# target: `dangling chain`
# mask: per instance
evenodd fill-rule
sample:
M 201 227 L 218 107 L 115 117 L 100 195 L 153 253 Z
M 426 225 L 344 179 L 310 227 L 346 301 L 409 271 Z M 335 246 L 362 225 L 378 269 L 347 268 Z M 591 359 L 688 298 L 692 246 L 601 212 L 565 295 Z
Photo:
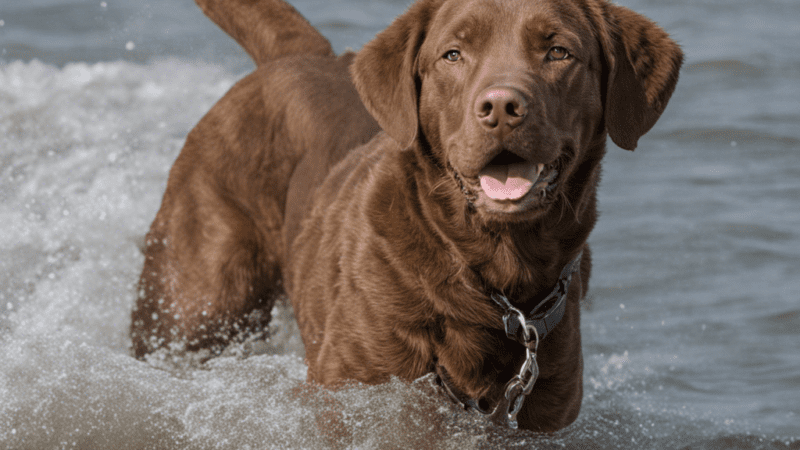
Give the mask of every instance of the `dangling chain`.
M 539 336 L 535 327 L 526 323 L 524 314 L 519 310 L 511 305 L 506 296 L 493 296 L 493 301 L 505 303 L 506 313 L 503 318 L 506 334 L 510 339 L 514 339 L 514 330 L 522 329 L 522 334 L 526 355 L 519 372 L 506 384 L 504 398 L 499 402 L 491 413 L 482 410 L 475 405 L 470 405 L 480 413 L 490 416 L 490 420 L 499 424 L 505 424 L 514 430 L 518 427 L 517 418 L 525 399 L 531 392 L 539 374 L 539 369 L 536 357 L 539 341 Z
M 505 386 L 504 395 L 492 411 L 483 410 L 473 398 L 463 402 L 440 373 L 439 383 L 452 400 L 463 405 L 469 410 L 474 410 L 498 425 L 505 425 L 513 429 L 518 428 L 517 417 L 527 396 L 531 393 L 539 374 L 539 369 L 536 357 L 539 343 L 560 321 L 564 314 L 569 286 L 572 280 L 572 274 L 579 270 L 583 252 L 581 251 L 571 262 L 564 267 L 556 285 L 551 293 L 535 307 L 530 318 L 512 305 L 506 296 L 501 293 L 491 293 L 491 299 L 505 311 L 502 317 L 506 335 L 509 339 L 522 344 L 525 348 L 525 358 L 519 371 Z

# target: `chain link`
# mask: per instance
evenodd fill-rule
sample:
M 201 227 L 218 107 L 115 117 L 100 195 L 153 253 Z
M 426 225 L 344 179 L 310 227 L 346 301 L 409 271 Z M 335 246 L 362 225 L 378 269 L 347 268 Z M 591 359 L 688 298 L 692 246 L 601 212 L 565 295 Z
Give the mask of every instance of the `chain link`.
M 511 379 L 506 385 L 505 394 L 506 402 L 501 402 L 507 404 L 506 419 L 509 427 L 515 429 L 518 427 L 517 418 L 526 397 L 530 394 L 539 375 L 539 369 L 536 357 L 536 351 L 538 348 L 539 337 L 535 327 L 525 326 L 524 317 L 520 311 L 512 307 L 510 313 L 516 313 L 521 316 L 526 350 L 526 356 L 518 374 Z

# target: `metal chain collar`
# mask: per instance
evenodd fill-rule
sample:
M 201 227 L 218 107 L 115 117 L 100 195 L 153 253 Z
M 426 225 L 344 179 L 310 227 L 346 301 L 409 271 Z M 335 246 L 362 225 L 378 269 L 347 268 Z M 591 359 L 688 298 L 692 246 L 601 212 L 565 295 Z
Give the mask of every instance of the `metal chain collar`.
M 461 403 L 469 410 L 473 410 L 484 416 L 490 421 L 498 425 L 505 425 L 513 429 L 518 429 L 517 417 L 526 397 L 531 393 L 539 374 L 539 369 L 536 357 L 539 341 L 558 324 L 563 316 L 566 303 L 566 297 L 573 273 L 579 270 L 582 252 L 563 268 L 557 284 L 551 293 L 532 310 L 533 317 L 527 319 L 524 313 L 513 306 L 505 295 L 497 293 L 491 295 L 492 300 L 504 310 L 503 320 L 506 336 L 510 339 L 521 343 L 525 348 L 525 358 L 518 373 L 505 385 L 504 395 L 492 411 L 485 410 L 479 406 L 477 400 L 471 399 L 462 402 L 445 380 L 440 375 L 439 380 L 445 391 L 455 402 Z
M 475 409 L 480 413 L 489 416 L 489 420 L 497 424 L 504 424 L 513 429 L 517 429 L 518 425 L 516 418 L 521 409 L 525 399 L 531 392 L 539 374 L 539 369 L 536 357 L 539 341 L 539 335 L 536 327 L 526 321 L 525 315 L 518 309 L 511 305 L 506 296 L 499 296 L 500 301 L 504 302 L 506 311 L 503 318 L 506 333 L 509 338 L 515 340 L 515 331 L 521 328 L 523 343 L 525 347 L 525 359 L 522 364 L 519 373 L 506 383 L 504 396 L 492 412 L 487 412 L 480 409 Z
M 521 410 L 526 396 L 530 394 L 539 375 L 539 369 L 536 357 L 539 341 L 539 336 L 535 327 L 526 323 L 524 314 L 509 303 L 507 312 L 503 317 L 507 335 L 511 336 L 512 330 L 511 324 L 522 327 L 526 355 L 518 374 L 511 378 L 504 387 L 504 395 L 492 411 L 484 410 L 474 398 L 462 401 L 441 373 L 437 371 L 438 381 L 446 393 L 454 402 L 462 404 L 468 410 L 473 410 L 485 417 L 491 422 L 501 426 L 505 425 L 513 429 L 518 429 L 517 416 Z

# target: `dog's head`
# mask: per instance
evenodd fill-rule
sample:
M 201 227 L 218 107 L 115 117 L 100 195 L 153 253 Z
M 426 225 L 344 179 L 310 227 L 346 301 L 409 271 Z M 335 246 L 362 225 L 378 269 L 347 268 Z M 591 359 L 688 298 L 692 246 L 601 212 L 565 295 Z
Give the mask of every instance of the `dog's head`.
M 652 127 L 663 111 L 676 85 L 683 53 L 664 31 L 643 16 L 603 0 L 420 0 L 360 51 L 352 68 L 355 84 L 364 103 L 385 131 L 404 148 L 416 143 L 429 150 L 435 164 L 449 172 L 455 185 L 484 218 L 494 221 L 525 221 L 548 210 L 554 199 L 570 189 L 571 178 L 587 158 L 600 158 L 607 133 L 619 147 L 634 150 L 640 137 Z

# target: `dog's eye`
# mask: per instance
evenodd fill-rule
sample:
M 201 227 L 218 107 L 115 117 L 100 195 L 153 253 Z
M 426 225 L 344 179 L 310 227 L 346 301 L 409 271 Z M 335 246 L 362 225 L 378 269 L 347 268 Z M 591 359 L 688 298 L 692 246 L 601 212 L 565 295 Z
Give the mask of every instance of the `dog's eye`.
M 461 55 L 459 51 L 457 50 L 449 50 L 449 51 L 445 53 L 443 57 L 448 61 L 451 62 L 456 62 L 460 60 L 461 59 Z
M 547 55 L 547 59 L 551 61 L 564 60 L 570 57 L 569 52 L 563 47 L 556 46 L 550 49 Z

